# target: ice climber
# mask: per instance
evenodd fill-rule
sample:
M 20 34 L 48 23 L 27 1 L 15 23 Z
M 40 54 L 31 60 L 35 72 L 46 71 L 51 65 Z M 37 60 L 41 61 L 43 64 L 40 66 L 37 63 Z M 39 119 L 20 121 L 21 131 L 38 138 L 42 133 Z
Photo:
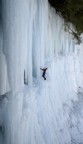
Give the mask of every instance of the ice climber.
M 41 68 L 39 69 L 43 71 L 42 78 L 43 76 L 44 80 L 46 80 L 46 77 L 45 76 L 47 68 L 42 68 L 44 69 Z

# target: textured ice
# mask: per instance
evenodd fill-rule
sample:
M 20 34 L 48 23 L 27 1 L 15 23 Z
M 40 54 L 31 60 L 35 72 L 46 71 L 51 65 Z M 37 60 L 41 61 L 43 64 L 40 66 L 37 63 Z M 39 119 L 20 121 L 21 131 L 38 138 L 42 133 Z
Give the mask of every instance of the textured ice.
M 0 54 L 0 95 L 2 95 L 8 92 L 9 90 L 9 85 L 8 78 L 7 65 L 6 61 L 5 56 L 4 54 Z
M 83 59 L 83 49 L 82 51 L 83 44 L 76 46 L 70 34 L 64 31 L 64 21 L 61 17 L 56 14 L 54 9 L 50 7 L 47 0 L 2 0 L 3 10 L 3 46 L 0 50 L 0 94 L 2 95 L 0 101 L 2 105 L 0 113 L 2 114 L 0 121 L 1 124 L 0 139 L 4 138 L 4 142 L 1 142 L 0 144 L 83 144 L 83 88 Z M 45 82 L 42 77 L 42 72 L 40 71 L 40 67 L 48 67 L 46 75 L 47 80 Z

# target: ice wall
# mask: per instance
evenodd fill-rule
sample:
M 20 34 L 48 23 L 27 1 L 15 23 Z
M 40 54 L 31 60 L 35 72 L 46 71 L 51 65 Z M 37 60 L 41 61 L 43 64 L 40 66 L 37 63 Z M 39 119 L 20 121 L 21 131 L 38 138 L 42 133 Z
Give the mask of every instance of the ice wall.
M 12 1 L 7 0 L 2 2 L 3 4 L 3 50 L 7 60 L 8 78 L 9 78 L 10 88 L 12 92 L 20 91 L 22 89 L 24 82 L 24 69 L 26 56 L 27 42 L 27 21 L 27 0 L 21 1 L 16 1 L 10 0 Z M 20 81 L 20 86 L 19 84 Z
M 0 95 L 2 95 L 8 92 L 9 90 L 9 85 L 7 71 L 7 64 L 5 56 L 3 52 L 3 31 L 2 26 L 1 15 L 0 18 Z
M 52 58 L 59 55 L 65 56 L 63 55 L 77 54 L 78 48 L 75 48 L 74 42 L 71 40 L 71 36 L 68 33 L 64 32 L 64 23 L 63 19 L 56 15 L 55 10 L 51 8 L 50 7 L 47 0 L 43 1 L 44 0 L 36 1 L 38 0 L 32 1 L 26 0 L 23 2 L 19 2 L 19 0 L 17 2 L 13 1 L 10 2 L 9 0 L 5 2 L 5 0 L 3 2 L 3 52 L 5 55 L 7 62 L 7 67 L 8 75 L 10 86 L 12 91 L 19 91 L 22 89 L 24 81 L 24 70 L 25 72 L 25 80 L 27 84 L 32 84 L 33 78 L 34 77 L 39 78 L 41 73 L 40 71 L 40 67 L 44 67 L 45 65 L 45 59 Z M 20 80 L 20 84 L 19 86 L 19 82 Z
M 4 65 L 4 67 L 0 73 L 0 77 L 2 78 L 0 82 L 1 93 L 5 94 L 5 98 L 3 102 L 3 124 L 4 130 L 5 144 L 54 144 L 58 144 L 71 143 L 71 137 L 70 130 L 65 126 L 64 128 L 64 123 L 68 124 L 69 117 L 66 113 L 64 117 L 63 110 L 63 103 L 71 103 L 70 100 L 77 101 L 77 96 L 78 88 L 83 85 L 82 74 L 82 69 L 80 68 L 82 65 L 81 58 L 82 60 L 82 53 L 80 53 L 81 46 L 76 46 L 71 38 L 71 35 L 64 31 L 64 22 L 62 18 L 56 14 L 55 10 L 50 7 L 47 0 L 3 0 L 2 4 L 3 8 L 3 46 L 1 52 L 4 56 L 1 56 L 2 66 Z M 40 67 L 48 67 L 47 77 L 47 81 L 43 81 L 42 76 L 41 78 L 42 72 L 40 71 Z M 5 85 L 9 87 L 6 91 L 2 89 Z M 4 73 L 6 77 L 1 77 L 2 73 Z M 64 133 L 60 133 L 61 130 Z M 24 83 L 27 85 L 26 87 Z M 62 121 L 59 120 L 62 119 Z

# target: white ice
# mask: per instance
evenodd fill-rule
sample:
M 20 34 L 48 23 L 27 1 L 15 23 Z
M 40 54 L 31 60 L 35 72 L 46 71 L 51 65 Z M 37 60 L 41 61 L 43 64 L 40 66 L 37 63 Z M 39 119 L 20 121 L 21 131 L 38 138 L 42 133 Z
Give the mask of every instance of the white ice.
M 54 9 L 50 7 L 47 0 L 3 0 L 2 4 L 3 6 L 3 41 L 2 48 L 0 48 L 0 54 L 1 60 L 0 65 L 3 69 L 0 69 L 0 88 L 1 96 L 0 100 L 1 104 L 0 113 L 1 116 L 0 121 L 1 130 L 0 131 L 0 139 L 4 140 L 0 144 L 83 144 L 83 80 L 83 64 L 82 60 L 83 56 L 83 49 L 82 51 L 83 43 L 79 46 L 74 43 L 76 42 L 72 40 L 72 36 L 68 33 L 64 31 L 64 21 L 61 17 L 57 15 Z M 48 67 L 46 75 L 46 81 L 43 80 L 42 75 L 42 71 L 40 71 L 40 67 Z

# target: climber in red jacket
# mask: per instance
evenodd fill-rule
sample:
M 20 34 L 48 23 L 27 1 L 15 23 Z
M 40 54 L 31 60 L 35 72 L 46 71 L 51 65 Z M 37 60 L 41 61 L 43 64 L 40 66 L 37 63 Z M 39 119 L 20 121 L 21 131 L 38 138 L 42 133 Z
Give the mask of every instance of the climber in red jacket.
M 47 68 L 42 68 L 44 69 L 41 68 L 39 69 L 43 71 L 42 78 L 43 76 L 44 80 L 46 80 L 46 77 L 45 76 Z

